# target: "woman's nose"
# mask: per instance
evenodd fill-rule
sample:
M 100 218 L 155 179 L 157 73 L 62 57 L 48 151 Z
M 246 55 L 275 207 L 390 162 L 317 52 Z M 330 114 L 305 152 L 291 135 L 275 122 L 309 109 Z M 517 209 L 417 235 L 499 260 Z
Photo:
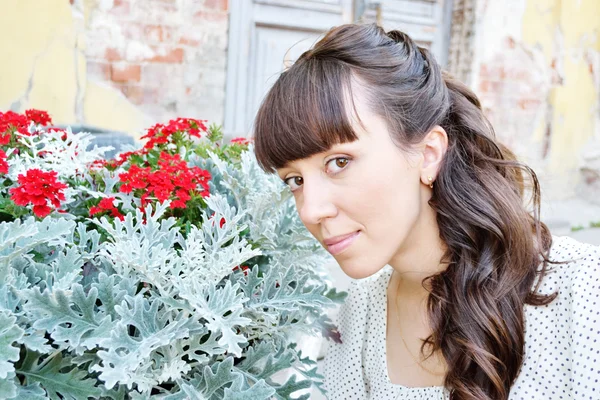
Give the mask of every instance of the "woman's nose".
M 305 225 L 310 225 L 319 224 L 323 219 L 337 216 L 337 207 L 334 202 L 334 194 L 332 190 L 326 182 L 322 182 L 317 179 L 312 182 L 305 180 L 302 189 L 302 197 L 299 212 L 300 218 Z

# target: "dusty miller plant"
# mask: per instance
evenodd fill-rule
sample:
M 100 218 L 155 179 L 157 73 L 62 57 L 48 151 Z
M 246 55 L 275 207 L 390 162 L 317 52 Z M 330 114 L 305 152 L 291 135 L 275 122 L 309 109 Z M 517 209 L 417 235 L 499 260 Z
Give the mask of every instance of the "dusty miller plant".
M 0 399 L 84 399 L 88 398 L 139 399 L 270 399 L 309 398 L 296 392 L 315 386 L 322 391 L 322 377 L 316 371 L 315 361 L 303 356 L 292 339 L 298 332 L 335 338 L 335 329 L 323 310 L 341 302 L 345 296 L 330 287 L 323 268 L 327 256 L 301 225 L 288 191 L 277 178 L 263 173 L 255 161 L 250 144 L 240 139 L 224 144 L 218 127 L 204 128 L 203 121 L 180 119 L 148 129 L 145 147 L 116 156 L 115 160 L 102 160 L 103 148 L 85 149 L 89 144 L 88 136 L 47 128 L 49 121 L 0 112 L 0 340 Z M 36 180 L 25 176 L 34 169 Z

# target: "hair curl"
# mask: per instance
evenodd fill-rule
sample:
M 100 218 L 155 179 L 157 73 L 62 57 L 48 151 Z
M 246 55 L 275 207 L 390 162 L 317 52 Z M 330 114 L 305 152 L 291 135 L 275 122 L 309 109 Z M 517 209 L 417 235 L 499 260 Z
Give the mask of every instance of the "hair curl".
M 435 210 L 441 238 L 448 247 L 443 259 L 448 265 L 447 270 L 424 279 L 429 291 L 428 310 L 433 332 L 423 343 L 421 351 L 429 350 L 429 355 L 441 351 L 449 368 L 444 383 L 456 400 L 506 400 L 522 365 L 524 350 L 524 304 L 543 305 L 552 301 L 556 295 L 546 296 L 536 293 L 551 261 L 547 257 L 552 241 L 551 233 L 539 219 L 540 191 L 536 174 L 527 166 L 517 161 L 512 152 L 498 142 L 475 94 L 464 85 L 442 70 L 428 50 L 418 46 L 408 35 L 397 30 L 386 32 L 375 24 L 347 24 L 332 29 L 311 49 L 301 55 L 294 65 L 282 73 L 261 104 L 254 125 L 255 149 L 258 161 L 265 170 L 272 171 L 294 161 L 328 150 L 333 144 L 354 141 L 357 137 L 348 120 L 344 99 L 354 84 L 359 83 L 367 90 L 370 109 L 385 119 L 395 143 L 405 149 L 418 142 L 437 124 L 448 133 L 448 148 L 439 171 L 429 204 Z

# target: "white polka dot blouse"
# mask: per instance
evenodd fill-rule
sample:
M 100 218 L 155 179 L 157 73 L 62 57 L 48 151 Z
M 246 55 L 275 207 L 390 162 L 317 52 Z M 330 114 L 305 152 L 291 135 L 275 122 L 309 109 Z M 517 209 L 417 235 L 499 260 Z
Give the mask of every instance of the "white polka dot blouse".
M 557 261 L 573 260 L 565 264 L 549 265 L 550 272 L 544 278 L 539 292 L 549 294 L 558 292 L 558 297 L 548 305 L 540 307 L 525 305 L 525 354 L 521 371 L 510 390 L 509 400 L 552 400 L 557 399 L 600 400 L 600 247 L 581 243 L 567 237 L 554 237 L 549 259 Z M 408 387 L 392 383 L 388 377 L 386 357 L 387 288 L 393 269 L 388 265 L 371 277 L 352 282 L 347 299 L 341 307 L 336 321 L 342 340 L 341 344 L 330 342 L 324 363 L 325 388 L 329 400 L 367 399 L 386 400 L 396 399 L 409 400 L 449 400 L 449 391 L 442 386 L 422 387 Z

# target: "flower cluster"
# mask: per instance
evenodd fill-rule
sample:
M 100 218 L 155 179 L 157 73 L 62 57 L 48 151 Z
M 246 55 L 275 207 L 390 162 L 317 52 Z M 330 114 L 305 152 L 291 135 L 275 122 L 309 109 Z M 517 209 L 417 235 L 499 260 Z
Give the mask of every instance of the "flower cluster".
M 57 174 L 55 171 L 45 172 L 38 169 L 29 169 L 25 175 L 20 175 L 18 179 L 19 186 L 10 189 L 11 198 L 16 205 L 23 206 L 33 205 L 33 211 L 35 215 L 42 218 L 48 215 L 52 210 L 51 205 L 56 208 L 60 207 L 60 202 L 65 200 L 65 196 L 63 190 L 67 188 L 66 184 L 58 182 L 56 178 Z
M 90 207 L 90 216 L 95 216 L 93 215 L 100 214 L 109 213 L 112 217 L 117 218 L 124 221 L 124 216 L 114 204 L 116 199 L 113 197 L 108 197 L 102 199 L 97 206 Z
M 25 115 L 28 120 L 36 124 L 36 125 L 47 126 L 52 123 L 52 119 L 46 111 L 37 110 L 33 109 L 28 109 L 30 110 L 26 110 Z
M 158 168 L 154 170 L 150 167 L 140 167 L 133 164 L 128 171 L 118 175 L 122 184 L 119 190 L 124 193 L 130 193 L 135 190 L 139 191 L 142 207 L 146 205 L 152 197 L 161 202 L 171 199 L 170 208 L 186 208 L 186 202 L 196 194 L 204 198 L 209 194 L 208 183 L 210 179 L 210 173 L 198 167 L 189 168 L 187 164 L 178 154 L 172 155 L 161 151 L 157 164 Z
M 231 141 L 230 142 L 235 144 L 248 145 L 252 142 L 251 139 L 243 137 L 238 137 L 231 139 Z
M 8 175 L 11 167 L 10 158 L 28 157 L 31 159 L 32 155 L 27 146 L 20 142 L 19 137 L 33 137 L 39 133 L 39 129 L 52 123 L 52 119 L 47 112 L 28 108 L 23 115 L 12 111 L 0 112 L 0 148 L 0 170 L 0 177 L 4 182 L 4 187 L 8 187 L 8 194 L 15 205 L 23 207 L 30 207 L 34 215 L 43 218 L 60 207 L 62 202 L 66 199 L 64 190 L 68 187 L 64 182 L 59 182 L 57 171 L 48 171 L 41 168 L 31 168 L 13 177 L 13 186 Z M 41 149 L 36 156 L 42 159 L 47 152 Z M 0 187 L 0 201 L 2 198 L 2 187 Z
M 47 112 L 33 109 L 28 109 L 23 116 L 23 114 L 19 114 L 12 111 L 0 112 L 0 145 L 5 145 L 9 144 L 13 133 L 16 131 L 24 135 L 30 135 L 29 129 L 28 129 L 31 123 L 37 125 L 46 126 L 52 123 L 51 117 L 49 116 Z
M 201 138 L 201 132 L 207 132 L 205 121 L 187 118 L 179 118 L 170 121 L 165 125 L 159 123 L 148 129 L 147 133 L 140 138 L 148 140 L 144 146 L 144 149 L 151 149 L 158 145 L 172 143 L 179 139 L 175 136 L 184 132 L 191 137 Z

